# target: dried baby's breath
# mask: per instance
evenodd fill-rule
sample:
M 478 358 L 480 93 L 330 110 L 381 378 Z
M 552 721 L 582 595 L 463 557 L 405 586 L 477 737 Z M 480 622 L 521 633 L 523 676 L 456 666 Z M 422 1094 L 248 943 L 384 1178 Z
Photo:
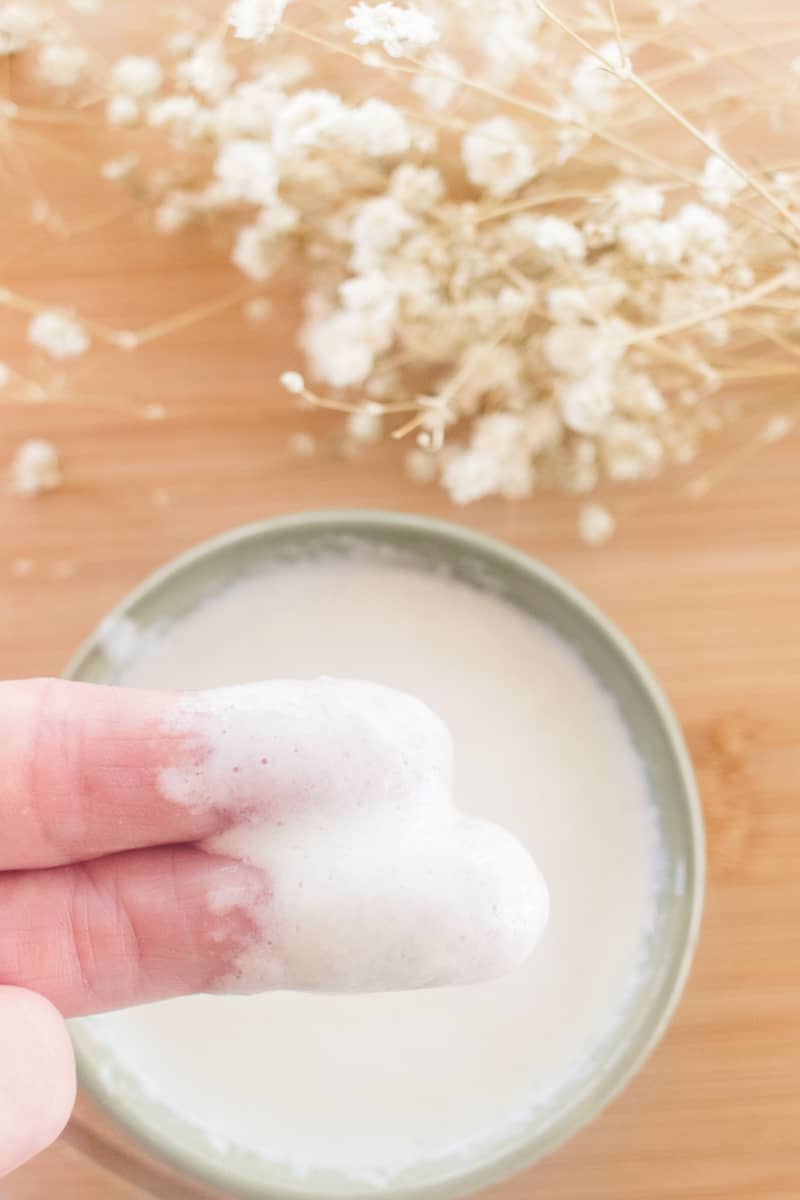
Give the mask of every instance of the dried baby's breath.
M 628 485 L 693 461 L 705 440 L 742 411 L 726 401 L 732 387 L 760 382 L 763 445 L 793 431 L 776 388 L 797 376 L 800 343 L 800 161 L 762 162 L 753 123 L 762 111 L 774 127 L 790 126 L 800 98 L 798 28 L 751 23 L 735 37 L 693 0 L 585 0 L 584 4 L 391 2 L 308 6 L 292 0 L 235 0 L 210 20 L 179 12 L 176 25 L 108 65 L 100 98 L 120 145 L 97 169 L 149 208 L 155 235 L 195 234 L 216 222 L 249 289 L 137 332 L 102 329 L 63 309 L 45 309 L 0 290 L 0 301 L 30 312 L 29 340 L 52 357 L 67 359 L 87 352 L 90 338 L 129 350 L 236 303 L 253 326 L 269 317 L 268 286 L 291 269 L 305 280 L 305 309 L 298 344 L 306 361 L 280 379 L 297 402 L 342 413 L 346 449 L 408 437 L 407 470 L 418 483 L 438 480 L 458 505 L 494 494 L 520 499 L 544 487 L 584 496 L 605 480 Z M 53 116 L 80 118 L 83 80 L 95 60 L 70 26 L 15 0 L 0 0 L 0 56 L 35 56 L 35 75 L 53 88 Z M 582 503 L 578 530 L 593 545 L 611 537 L 616 520 L 604 506 Z M 143 130 L 156 142 L 153 156 L 130 147 L 128 130 Z M 301 433 L 290 445 L 296 457 L 316 453 L 314 437 Z M 11 132 L 22 115 L 9 95 L 2 116 Z
M 31 439 L 24 442 L 18 449 L 11 466 L 10 485 L 12 491 L 23 496 L 34 496 L 46 491 L 54 490 L 61 485 L 62 479 L 58 449 L 51 443 L 42 439 Z

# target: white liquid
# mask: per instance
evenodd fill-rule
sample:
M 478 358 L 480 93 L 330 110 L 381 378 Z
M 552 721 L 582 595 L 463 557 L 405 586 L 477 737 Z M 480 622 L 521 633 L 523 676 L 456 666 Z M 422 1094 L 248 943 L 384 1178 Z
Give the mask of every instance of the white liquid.
M 642 769 L 615 706 L 577 656 L 550 632 L 500 600 L 437 576 L 372 562 L 345 559 L 286 567 L 238 585 L 193 614 L 158 645 L 149 645 L 125 678 L 132 685 L 195 689 L 281 677 L 349 676 L 379 682 L 417 695 L 445 720 L 454 736 L 456 801 L 464 812 L 505 824 L 529 847 L 549 886 L 551 909 L 546 932 L 527 964 L 506 978 L 468 987 L 363 996 L 329 996 L 282 993 L 226 998 L 194 997 L 92 1018 L 90 1026 L 149 1092 L 204 1129 L 215 1143 L 236 1143 L 303 1172 L 316 1167 L 338 1168 L 355 1176 L 385 1177 L 418 1161 L 492 1143 L 567 1077 L 588 1066 L 592 1045 L 619 1017 L 652 915 L 657 852 Z

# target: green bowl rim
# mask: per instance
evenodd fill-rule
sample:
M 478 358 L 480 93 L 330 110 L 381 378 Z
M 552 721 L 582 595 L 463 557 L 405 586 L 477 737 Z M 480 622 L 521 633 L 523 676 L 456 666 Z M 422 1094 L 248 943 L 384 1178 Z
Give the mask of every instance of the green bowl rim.
M 530 575 L 566 599 L 586 622 L 597 627 L 647 693 L 669 741 L 679 771 L 689 823 L 691 849 L 687 885 L 691 901 L 682 953 L 673 966 L 672 986 L 646 1038 L 606 1092 L 564 1122 L 532 1150 L 526 1143 L 470 1170 L 419 1186 L 374 1189 L 374 1194 L 388 1200 L 429 1200 L 467 1195 L 514 1175 L 548 1156 L 588 1124 L 628 1085 L 661 1039 L 684 990 L 699 937 L 705 886 L 705 841 L 702 811 L 691 761 L 678 722 L 660 685 L 632 643 L 598 607 L 555 571 L 537 559 L 493 537 L 457 523 L 431 517 L 379 509 L 325 509 L 258 520 L 226 531 L 191 547 L 152 572 L 108 612 L 106 621 L 127 617 L 140 601 L 185 569 L 233 545 L 270 534 L 313 529 L 359 535 L 356 526 L 373 535 L 391 531 L 420 534 L 458 544 L 460 549 Z M 176 1149 L 174 1143 L 162 1142 L 140 1115 L 109 1097 L 80 1042 L 73 1038 L 80 1084 L 102 1111 L 161 1160 L 207 1184 L 251 1200 L 318 1200 L 326 1194 L 319 1191 L 258 1185 L 232 1179 L 222 1160 L 212 1164 L 191 1148 Z M 79 647 L 66 666 L 63 677 L 75 679 L 98 642 L 99 624 Z M 328 1197 L 345 1199 L 349 1193 L 330 1191 Z

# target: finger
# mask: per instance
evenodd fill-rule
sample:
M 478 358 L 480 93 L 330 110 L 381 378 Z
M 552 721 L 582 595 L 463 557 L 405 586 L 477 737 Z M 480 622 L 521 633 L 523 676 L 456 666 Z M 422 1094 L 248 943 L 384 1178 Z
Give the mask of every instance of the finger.
M 0 870 L 51 866 L 148 846 L 204 840 L 253 814 L 281 824 L 310 809 L 334 826 L 345 812 L 357 813 L 367 806 L 393 812 L 418 802 L 449 806 L 450 738 L 443 724 L 419 700 L 373 685 L 337 680 L 269 682 L 207 692 L 176 694 L 101 687 L 50 680 L 0 685 Z
M 75 1098 L 75 1065 L 70 1042 L 63 1019 L 53 1006 L 43 997 L 16 987 L 0 987 L 0 1164 L 0 1176 L 14 1169 L 55 1140 L 67 1122 Z
M 195 841 L 221 830 L 229 820 L 225 805 L 170 803 L 162 784 L 165 770 L 200 771 L 209 750 L 208 737 L 185 722 L 179 729 L 171 719 L 180 698 L 172 694 L 74 684 L 59 680 L 36 680 L 0 684 L 0 870 L 50 866 L 149 845 Z
M 12 984 L 40 992 L 68 1017 L 196 992 L 216 990 L 235 982 L 239 958 L 254 945 L 263 941 L 263 916 L 269 900 L 265 877 L 259 869 L 191 847 L 161 847 L 115 855 L 78 865 L 0 875 L 0 984 Z

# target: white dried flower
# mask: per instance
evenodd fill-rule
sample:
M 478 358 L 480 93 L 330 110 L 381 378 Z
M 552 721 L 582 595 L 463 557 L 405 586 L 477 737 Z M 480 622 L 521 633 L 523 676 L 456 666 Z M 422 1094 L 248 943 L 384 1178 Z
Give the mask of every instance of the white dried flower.
M 762 429 L 760 435 L 761 440 L 767 444 L 771 444 L 783 439 L 793 431 L 796 423 L 792 418 L 785 414 L 775 414 L 770 418 Z
M 314 72 L 314 63 L 306 56 L 296 52 L 288 52 L 276 57 L 270 56 L 269 60 L 264 66 L 260 77 L 264 83 L 279 90 L 286 90 L 297 86 L 309 78 Z
M 237 37 L 248 40 L 263 40 L 271 34 L 281 21 L 289 0 L 234 0 L 227 12 L 228 23 L 232 26 Z
M 500 197 L 508 196 L 537 175 L 536 158 L 532 148 L 524 139 L 519 127 L 510 117 L 498 116 L 478 124 L 463 137 L 461 143 L 462 156 L 469 181 L 477 186 L 485 188 L 491 196 Z
M 154 128 L 167 128 L 175 134 L 179 145 L 195 136 L 203 131 L 202 109 L 196 97 L 189 95 L 171 95 L 158 100 L 149 106 L 147 112 L 147 123 Z
M 436 158 L 440 148 L 440 138 L 438 132 L 432 127 L 417 123 L 412 128 L 412 147 L 422 158 Z
M 231 256 L 231 260 L 235 266 L 250 278 L 258 282 L 265 282 L 272 273 L 275 263 L 273 239 L 265 237 L 257 224 L 242 227 L 237 234 Z
M 624 225 L 620 231 L 620 243 L 624 252 L 632 261 L 645 266 L 664 268 L 675 267 L 682 259 L 687 247 L 687 233 L 675 219 L 660 221 L 653 218 L 642 218 Z
M 375 444 L 380 440 L 383 426 L 383 420 L 381 414 L 373 411 L 368 407 L 363 407 L 347 415 L 346 428 L 348 436 L 357 442 L 364 444 Z
M 558 216 L 548 215 L 540 218 L 530 218 L 529 235 L 534 245 L 548 258 L 563 258 L 572 262 L 580 262 L 586 255 L 586 246 L 582 232 L 571 222 Z
M 660 217 L 664 207 L 664 194 L 659 189 L 629 180 L 624 180 L 612 186 L 610 193 L 612 201 L 612 216 L 620 224 L 648 217 Z
M 112 91 L 140 100 L 148 98 L 155 94 L 161 86 L 163 79 L 163 73 L 160 63 L 152 57 L 136 55 L 128 55 L 118 60 L 114 65 L 111 72 L 110 84 Z
M 612 537 L 616 528 L 616 522 L 612 514 L 604 506 L 594 503 L 582 505 L 579 513 L 578 524 L 579 533 L 584 542 L 592 546 L 602 545 Z
M 111 97 L 106 107 L 106 119 L 110 125 L 118 127 L 130 126 L 136 123 L 141 115 L 140 107 L 136 100 L 130 96 L 123 94 L 119 94 Z
M 366 201 L 359 207 L 351 226 L 350 233 L 353 249 L 351 264 L 356 271 L 370 270 L 379 262 L 383 254 L 394 249 L 405 235 L 414 227 L 414 219 L 392 196 L 384 195 Z
M 276 260 L 276 249 L 280 238 L 296 228 L 300 217 L 297 210 L 277 199 L 266 208 L 262 209 L 254 223 L 241 228 L 237 236 L 231 259 L 237 267 L 250 277 L 258 281 L 266 280 L 274 268 Z
M 525 422 L 519 415 L 505 412 L 482 415 L 475 422 L 469 447 L 458 449 L 446 458 L 442 475 L 442 482 L 456 504 L 469 504 L 487 495 L 497 492 L 509 498 L 522 498 L 530 494 L 535 482 L 535 475 L 525 438 Z
M 461 381 L 455 399 L 459 413 L 472 413 L 478 409 L 480 400 L 490 392 L 496 400 L 501 395 L 512 396 L 518 393 L 520 385 L 521 361 L 519 352 L 511 346 L 479 341 L 466 347 L 459 371 Z
M 344 388 L 364 383 L 373 368 L 376 354 L 387 347 L 385 339 L 375 338 L 369 322 L 361 314 L 339 311 L 328 316 L 307 322 L 303 331 L 303 343 L 315 375 L 334 388 Z
M 609 355 L 606 333 L 600 328 L 578 323 L 554 325 L 545 336 L 543 350 L 548 363 L 557 371 L 570 375 L 582 376 L 606 361 Z
M 89 348 L 90 339 L 83 326 L 71 313 L 57 309 L 48 309 L 41 311 L 35 315 L 28 326 L 27 337 L 31 344 L 43 350 L 52 357 L 58 359 L 66 359 L 80 356 Z
M 305 382 L 303 376 L 299 373 L 295 371 L 284 371 L 280 377 L 280 381 L 285 390 L 291 394 L 296 395 L 301 395 L 305 389 Z
M 176 58 L 182 58 L 190 54 L 197 44 L 198 36 L 196 32 L 188 27 L 176 31 L 168 35 L 164 42 L 164 47 L 167 53 Z
M 680 320 L 686 316 L 695 313 L 699 314 L 728 302 L 731 298 L 731 289 L 725 285 L 701 280 L 690 279 L 679 281 L 665 281 L 658 306 L 658 318 L 664 322 L 671 322 Z
M 662 465 L 663 455 L 662 443 L 646 426 L 626 418 L 614 416 L 603 427 L 603 454 L 606 472 L 611 479 L 620 482 L 635 481 L 656 474 Z
M 516 455 L 524 441 L 524 421 L 518 414 L 499 412 L 481 416 L 475 425 L 472 442 L 474 447 L 501 459 Z
M 414 76 L 411 82 L 411 89 L 429 108 L 437 112 L 445 111 L 461 85 L 459 81 L 462 76 L 462 70 L 459 63 L 454 58 L 440 51 L 435 51 L 426 58 L 420 73 Z
M 0 56 L 15 54 L 25 49 L 41 29 L 43 22 L 43 14 L 36 4 L 19 0 L 9 0 L 5 3 L 0 3 Z
M 341 127 L 346 111 L 340 96 L 323 89 L 300 90 L 291 96 L 280 109 L 275 120 L 273 134 L 273 146 L 276 154 L 281 157 L 288 157 L 299 151 L 312 148 L 331 138 Z
M 554 322 L 561 324 L 577 323 L 592 316 L 592 310 L 586 289 L 575 285 L 565 285 L 549 289 L 546 295 L 546 301 L 548 313 Z
M 211 103 L 218 103 L 226 95 L 236 78 L 236 69 L 225 59 L 222 49 L 218 43 L 209 41 L 198 44 L 190 56 L 180 63 L 177 73 L 180 81 Z
M 439 474 L 439 466 L 437 458 L 429 452 L 416 448 L 408 452 L 404 461 L 407 474 L 412 481 L 418 484 L 425 484 L 433 482 Z
M 206 123 L 220 142 L 239 137 L 251 137 L 270 140 L 275 120 L 286 97 L 265 72 L 259 77 L 241 82 L 210 111 L 204 114 Z M 202 133 L 202 124 L 196 121 L 195 125 Z
M 58 41 L 51 41 L 42 46 L 38 55 L 36 67 L 37 74 L 43 82 L 56 87 L 71 87 L 78 81 L 89 62 L 89 54 L 81 46 Z
M 558 398 L 562 417 L 565 425 L 573 431 L 589 435 L 598 433 L 613 410 L 612 387 L 609 371 L 605 366 L 600 366 L 583 376 L 562 384 L 558 390 Z
M 499 483 L 497 463 L 489 456 L 473 449 L 461 449 L 448 458 L 442 472 L 442 483 L 454 504 L 466 505 L 476 501 L 496 491 Z
M 730 227 L 726 218 L 704 206 L 696 203 L 688 203 L 681 207 L 675 218 L 675 223 L 686 238 L 687 250 L 703 257 L 704 261 L 719 260 L 730 252 Z
M 671 24 L 685 15 L 688 10 L 697 4 L 700 0 L 651 0 L 659 21 L 663 25 Z
M 368 45 L 379 44 L 388 55 L 395 57 L 414 55 L 439 39 L 439 32 L 435 24 L 429 16 L 410 6 L 404 7 L 386 1 L 373 6 L 362 2 L 351 8 L 351 16 L 344 24 L 353 34 L 353 40 L 356 45 Z
M 532 454 L 536 454 L 553 449 L 561 441 L 563 434 L 563 423 L 559 413 L 553 408 L 547 405 L 539 403 L 528 411 L 524 419 L 524 440 Z
M 536 43 L 536 35 L 543 22 L 543 14 L 536 4 L 523 3 L 519 5 L 512 0 L 486 6 L 485 13 L 470 13 L 470 19 L 480 21 L 480 16 L 484 16 L 486 27 L 481 42 L 481 48 L 486 55 L 491 83 L 509 87 L 523 71 L 530 70 L 541 58 L 541 52 Z
M 398 157 L 407 151 L 411 144 L 411 135 L 404 115 L 393 105 L 381 100 L 372 98 L 346 113 L 342 120 L 341 137 L 351 150 L 373 157 Z
M 352 312 L 360 312 L 368 315 L 370 319 L 389 324 L 394 322 L 397 311 L 397 296 L 385 274 L 379 271 L 373 271 L 363 275 L 350 277 L 339 286 L 339 297 L 343 307 Z
M 31 439 L 23 442 L 16 453 L 11 466 L 10 483 L 11 490 L 19 495 L 32 496 L 58 488 L 62 482 L 59 454 L 56 448 L 51 442 L 41 439 Z
M 582 108 L 589 112 L 607 113 L 613 108 L 621 79 L 628 66 L 627 60 L 620 52 L 619 46 L 616 41 L 609 41 L 598 47 L 598 54 L 614 69 L 610 70 L 594 55 L 587 55 L 581 59 L 573 71 L 570 80 L 572 95 L 576 103 Z
M 560 127 L 557 131 L 557 144 L 556 165 L 561 166 L 568 162 L 584 149 L 591 139 L 591 133 L 574 124 L 567 124 Z
M 111 181 L 118 181 L 127 177 L 137 166 L 139 162 L 139 156 L 135 154 L 130 154 L 106 160 L 102 163 L 100 171 L 102 178 Z
M 346 454 L 379 437 L 384 407 L 413 413 L 409 473 L 442 482 L 460 504 L 488 495 L 523 496 L 539 485 L 586 493 L 602 478 L 638 481 L 694 456 L 705 434 L 732 419 L 735 407 L 708 402 L 738 359 L 751 371 L 772 340 L 789 345 L 800 332 L 800 317 L 788 302 L 800 288 L 800 269 L 780 284 L 787 253 L 768 208 L 800 205 L 800 173 L 791 166 L 759 169 L 771 195 L 756 200 L 763 221 L 726 220 L 725 210 L 748 185 L 719 149 L 711 153 L 688 189 L 685 177 L 647 158 L 660 137 L 647 115 L 666 121 L 627 81 L 633 68 L 614 38 L 593 55 L 545 21 L 536 0 L 495 0 L 490 4 L 353 0 L 347 25 L 365 65 L 379 67 L 388 87 L 370 99 L 353 99 L 355 78 L 341 77 L 341 93 L 308 87 L 313 64 L 277 43 L 269 56 L 240 44 L 229 62 L 219 30 L 181 12 L 153 58 L 127 54 L 112 71 L 108 120 L 118 126 L 149 125 L 141 158 L 118 153 L 100 168 L 105 178 L 124 179 L 136 167 L 128 191 L 148 206 L 159 232 L 174 232 L 199 217 L 231 242 L 233 262 L 252 280 L 267 280 L 286 262 L 310 280 L 302 339 L 311 370 L 330 388 L 357 388 L 339 447 Z M 66 89 L 80 77 L 85 53 L 57 23 L 57 10 L 18 0 L 0 0 L 0 55 L 25 44 L 34 46 L 36 75 Z M 271 36 L 290 0 L 224 0 L 227 19 L 239 36 L 253 41 Z M 674 20 L 693 0 L 646 0 L 629 30 L 637 48 L 659 43 L 657 18 Z M 567 19 L 582 39 L 611 38 L 613 24 L 606 0 L 584 0 Z M 60 330 L 45 332 L 48 353 L 67 358 L 89 345 L 85 328 L 62 312 Z M 532 83 L 554 120 L 522 120 L 500 96 Z M 713 56 L 688 25 L 680 31 L 686 61 L 700 70 Z M 466 95 L 472 80 L 484 91 L 480 112 L 469 107 L 443 124 L 435 115 Z M 791 82 L 769 98 L 767 115 L 777 127 L 788 120 Z M 270 303 L 260 294 L 237 306 L 246 320 L 265 320 Z M 775 275 L 777 295 L 750 308 L 746 291 Z M 291 372 L 295 393 L 306 407 L 327 404 Z M 59 214 L 37 198 L 30 216 L 56 229 Z M 330 11 L 319 31 L 334 39 L 349 14 Z M 757 439 L 780 437 L 789 419 L 769 421 Z M 141 343 L 134 332 L 106 335 L 126 350 Z M 21 117 L 13 102 L 0 100 L 0 122 Z M 653 327 L 675 324 L 680 336 L 651 337 Z M 22 380 L 23 394 L 43 398 L 45 388 Z M 727 130 L 727 109 L 718 113 L 720 134 Z M 65 0 L 87 10 L 98 0 Z M 552 192 L 555 212 L 538 206 Z M 541 191 L 526 186 L 542 175 Z
M 440 171 L 434 166 L 420 167 L 413 163 L 407 162 L 397 166 L 392 173 L 390 179 L 390 195 L 405 209 L 412 212 L 422 212 L 431 209 L 440 202 L 446 189 Z
M 247 322 L 251 324 L 261 324 L 273 314 L 274 308 L 272 301 L 265 297 L 258 296 L 250 299 L 245 302 L 242 307 L 242 314 Z
M 183 193 L 177 191 L 169 194 L 158 206 L 155 211 L 154 220 L 156 230 L 162 235 L 171 235 L 185 228 L 192 219 L 194 208 L 188 197 Z
M 744 290 L 747 290 L 753 287 L 755 282 L 755 273 L 753 269 L 749 264 L 736 262 L 732 267 L 730 274 L 730 279 L 734 285 Z
M 263 143 L 248 139 L 237 139 L 226 144 L 214 161 L 214 173 L 222 186 L 224 196 L 232 201 L 245 201 L 255 204 L 268 205 L 275 199 L 278 181 L 278 171 L 275 157 L 271 149 Z
M 747 185 L 746 180 L 723 159 L 717 155 L 711 155 L 706 161 L 700 179 L 700 187 L 703 198 L 707 203 L 721 207 L 727 207 L 731 202 Z
M 667 407 L 663 394 L 648 375 L 642 372 L 622 370 L 618 373 L 615 383 L 614 398 L 617 409 L 626 415 L 641 418 L 648 418 L 665 412 Z

